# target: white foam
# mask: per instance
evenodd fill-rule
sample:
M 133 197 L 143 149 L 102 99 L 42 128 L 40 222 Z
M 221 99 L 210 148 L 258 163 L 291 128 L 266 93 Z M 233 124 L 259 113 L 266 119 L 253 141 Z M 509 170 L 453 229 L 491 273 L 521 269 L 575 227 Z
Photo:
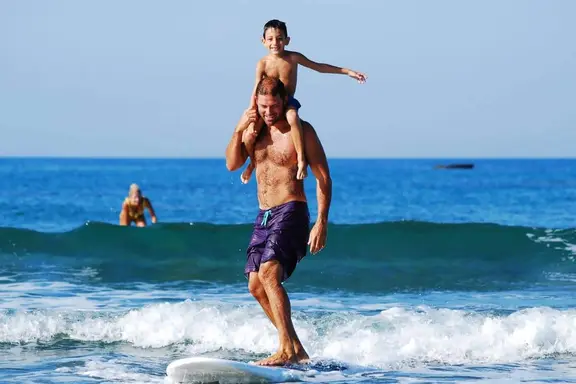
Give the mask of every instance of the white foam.
M 409 308 L 391 307 L 375 315 L 368 316 L 353 312 L 329 312 L 311 315 L 295 310 L 295 325 L 300 337 L 313 358 L 334 359 L 364 366 L 391 367 L 407 364 L 437 362 L 451 364 L 503 363 L 520 361 L 558 353 L 576 353 L 576 310 L 559 310 L 548 308 L 534 308 L 518 311 L 506 316 L 496 316 L 451 309 L 434 309 L 426 307 Z M 18 311 L 14 313 L 0 313 L 0 342 L 21 343 L 49 340 L 58 334 L 67 334 L 69 338 L 82 341 L 125 342 L 140 348 L 159 348 L 176 345 L 188 356 L 224 349 L 231 350 L 243 350 L 249 353 L 273 353 L 277 347 L 277 333 L 257 305 L 248 306 L 185 301 L 184 302 L 155 304 L 126 312 L 70 311 Z
M 548 308 L 536 308 L 515 312 L 509 316 L 501 317 L 467 313 L 463 311 L 422 307 L 417 310 L 394 308 L 386 310 L 376 317 L 360 319 L 334 328 L 328 336 L 329 341 L 323 345 L 320 354 L 349 361 L 353 361 L 363 365 L 387 366 L 408 361 L 435 362 L 458 364 L 509 362 L 544 356 L 553 353 L 574 353 L 576 349 L 576 310 L 560 311 Z
M 544 236 L 537 236 L 533 234 L 527 234 L 528 237 L 535 242 L 540 243 L 544 243 L 548 247 L 559 250 L 567 251 L 571 254 L 563 259 L 565 261 L 576 261 L 576 245 L 571 243 L 561 236 L 566 234 L 568 230 L 558 229 L 548 229 L 545 231 L 546 235 Z M 571 229 L 570 232 L 574 232 Z

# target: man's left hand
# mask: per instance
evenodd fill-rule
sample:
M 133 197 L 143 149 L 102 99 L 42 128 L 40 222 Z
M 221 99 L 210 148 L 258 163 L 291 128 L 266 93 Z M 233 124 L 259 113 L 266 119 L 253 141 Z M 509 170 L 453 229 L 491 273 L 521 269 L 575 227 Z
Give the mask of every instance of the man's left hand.
M 310 247 L 310 251 L 312 254 L 316 254 L 324 248 L 326 244 L 327 232 L 327 225 L 325 222 L 317 221 L 310 232 L 308 243 Z

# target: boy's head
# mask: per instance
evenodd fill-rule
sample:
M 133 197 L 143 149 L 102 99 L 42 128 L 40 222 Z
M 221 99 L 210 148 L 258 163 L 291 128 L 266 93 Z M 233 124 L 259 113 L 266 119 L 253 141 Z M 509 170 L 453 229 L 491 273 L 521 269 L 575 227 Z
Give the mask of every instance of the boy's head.
M 287 33 L 287 28 L 285 23 L 276 19 L 274 19 L 269 21 L 264 25 L 263 32 L 262 42 L 271 54 L 280 54 L 284 51 L 284 47 L 288 45 L 290 41 L 290 38 Z
M 265 77 L 261 79 L 256 88 L 256 103 L 259 113 L 266 125 L 270 126 L 284 116 L 284 109 L 287 97 L 287 93 L 283 82 L 274 77 Z

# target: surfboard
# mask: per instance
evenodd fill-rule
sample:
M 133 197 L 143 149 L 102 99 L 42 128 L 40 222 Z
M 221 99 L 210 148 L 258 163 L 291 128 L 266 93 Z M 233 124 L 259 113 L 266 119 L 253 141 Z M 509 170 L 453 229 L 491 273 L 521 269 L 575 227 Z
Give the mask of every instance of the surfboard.
M 166 373 L 169 378 L 178 383 L 274 383 L 302 381 L 303 376 L 307 376 L 304 371 L 280 367 L 271 367 L 259 366 L 254 364 L 224 359 L 205 357 L 191 357 L 173 361 L 167 366 Z

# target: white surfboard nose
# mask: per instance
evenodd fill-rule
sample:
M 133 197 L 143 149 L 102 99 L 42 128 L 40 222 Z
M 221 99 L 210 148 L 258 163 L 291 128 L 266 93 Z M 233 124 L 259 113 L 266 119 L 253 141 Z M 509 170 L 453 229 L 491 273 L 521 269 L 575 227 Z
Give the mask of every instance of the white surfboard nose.
M 264 383 L 298 382 L 308 375 L 303 371 L 278 367 L 265 367 L 243 362 L 223 359 L 204 357 L 191 357 L 173 361 L 167 366 L 166 373 L 169 379 L 174 383 L 217 383 L 222 384 L 226 383 L 235 384 Z

